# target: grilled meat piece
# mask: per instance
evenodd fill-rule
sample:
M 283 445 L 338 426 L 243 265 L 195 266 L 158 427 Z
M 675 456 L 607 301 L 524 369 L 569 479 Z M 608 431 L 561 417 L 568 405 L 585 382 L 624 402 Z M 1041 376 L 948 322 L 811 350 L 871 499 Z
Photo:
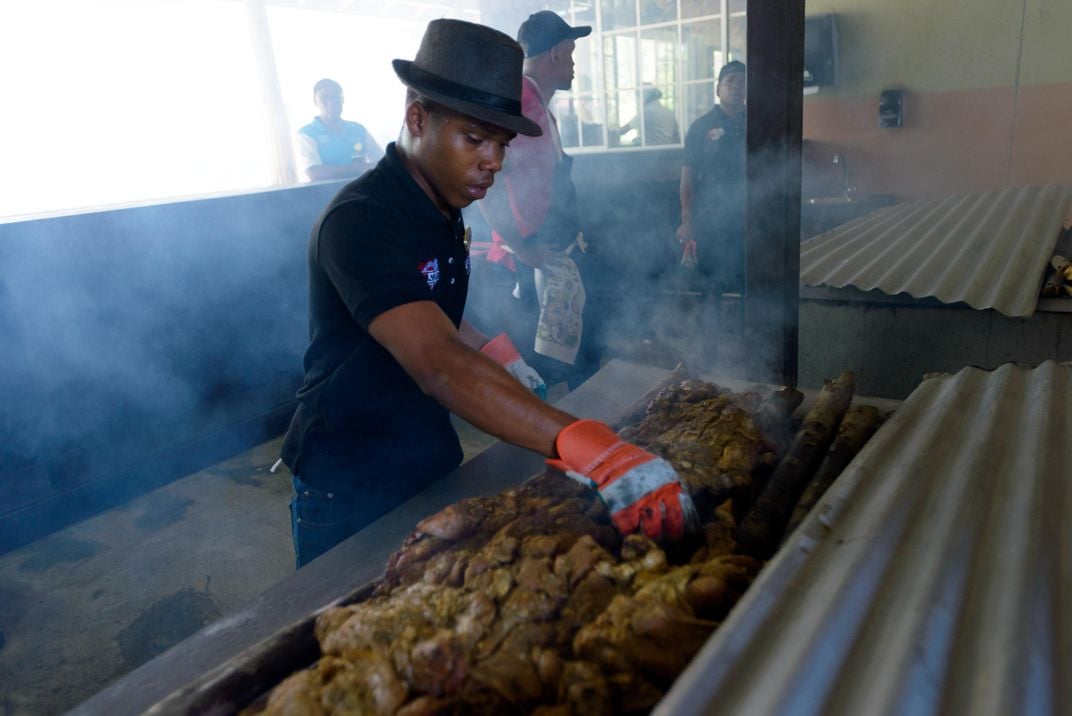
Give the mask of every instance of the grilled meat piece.
M 721 555 L 703 563 L 678 567 L 647 582 L 633 594 L 616 596 L 610 605 L 596 620 L 580 629 L 574 641 L 574 653 L 620 673 L 635 669 L 656 682 L 666 685 L 685 667 L 758 573 L 761 563 L 744 555 Z
M 540 537 L 542 546 L 532 547 L 548 554 L 565 549 L 583 535 L 589 535 L 601 544 L 613 549 L 620 540 L 610 523 L 607 511 L 595 492 L 571 480 L 547 473 L 518 487 L 495 496 L 462 500 L 423 520 L 412 533 L 405 538 L 402 548 L 391 557 L 379 593 L 420 580 L 431 578 L 435 581 L 451 580 L 468 571 L 470 559 L 475 561 L 478 572 L 503 558 L 496 555 L 515 541 L 528 536 Z
M 640 422 L 621 431 L 622 438 L 635 443 L 670 461 L 680 475 L 704 520 L 710 519 L 712 511 L 727 499 L 745 500 L 751 497 L 753 475 L 758 469 L 772 467 L 787 440 L 787 430 L 780 427 L 803 398 L 797 390 L 783 389 L 764 399 L 754 392 L 731 393 L 713 384 L 695 380 L 686 380 L 665 388 L 653 399 L 645 416 Z M 760 424 L 766 427 L 767 437 L 760 431 Z
M 349 653 L 346 658 L 327 656 L 319 660 L 315 668 L 299 672 L 289 677 L 274 690 L 269 698 L 265 714 L 317 716 L 323 714 L 395 714 L 406 701 L 408 690 L 406 685 L 399 679 L 383 652 L 376 650 L 363 650 Z

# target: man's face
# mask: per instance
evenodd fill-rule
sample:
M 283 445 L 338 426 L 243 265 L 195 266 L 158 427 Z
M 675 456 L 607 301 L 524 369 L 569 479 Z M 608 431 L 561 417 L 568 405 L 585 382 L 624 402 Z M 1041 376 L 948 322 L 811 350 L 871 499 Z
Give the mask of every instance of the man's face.
M 325 88 L 318 91 L 314 94 L 314 100 L 315 104 L 319 110 L 321 118 L 328 120 L 338 120 L 341 116 L 343 104 L 343 94 L 340 89 L 330 88 Z
M 418 155 L 421 172 L 435 194 L 434 198 L 440 210 L 461 209 L 484 197 L 492 184 L 496 173 L 501 170 L 507 144 L 515 136 L 514 132 L 459 114 L 448 112 L 436 112 L 428 116 L 425 130 L 422 135 Z
M 572 39 L 567 39 L 562 41 L 552 49 L 554 64 L 557 70 L 555 77 L 555 90 L 567 90 L 571 87 L 574 76 L 574 64 L 573 54 L 576 42 Z
M 731 71 L 718 83 L 717 94 L 721 104 L 736 107 L 742 107 L 745 103 L 747 87 L 746 82 L 746 76 L 744 72 L 736 71 Z

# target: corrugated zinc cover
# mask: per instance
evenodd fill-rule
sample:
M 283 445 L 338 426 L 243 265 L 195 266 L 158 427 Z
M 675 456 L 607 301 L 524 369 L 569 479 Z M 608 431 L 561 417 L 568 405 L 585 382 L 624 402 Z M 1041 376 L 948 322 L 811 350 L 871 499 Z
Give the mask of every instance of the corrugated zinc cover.
M 876 211 L 801 243 L 800 279 L 807 285 L 840 288 L 850 285 L 863 290 L 878 289 L 891 296 L 904 292 L 916 298 L 935 297 L 946 303 L 964 302 L 976 309 L 994 309 L 1010 317 L 1030 317 L 1035 309 L 1042 280 L 1072 198 L 1072 185 L 1048 185 L 1011 188 L 995 192 L 968 194 L 908 202 Z
M 758 716 L 773 714 L 970 714 L 974 716 L 1072 713 L 1072 364 L 1048 361 L 1033 370 L 1009 363 L 991 372 L 968 367 L 954 375 L 926 379 L 870 441 L 766 568 L 655 710 L 659 715 L 718 714 Z

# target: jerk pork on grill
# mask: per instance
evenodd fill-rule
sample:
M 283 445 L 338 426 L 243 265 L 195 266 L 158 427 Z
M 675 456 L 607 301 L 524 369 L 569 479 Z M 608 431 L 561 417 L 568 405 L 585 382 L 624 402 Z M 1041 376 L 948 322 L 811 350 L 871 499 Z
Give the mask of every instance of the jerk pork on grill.
M 642 535 L 620 538 L 595 492 L 551 471 L 496 496 L 465 499 L 422 521 L 392 557 L 373 597 L 358 604 L 329 608 L 315 621 L 322 657 L 314 666 L 286 678 L 255 711 L 277 714 L 457 714 L 530 713 L 543 715 L 638 713 L 651 709 L 748 587 L 763 561 L 743 552 L 737 540 L 738 520 L 786 449 L 793 434 L 789 418 L 803 396 L 786 388 L 769 395 L 734 393 L 702 380 L 679 380 L 659 391 L 638 421 L 620 430 L 622 437 L 672 461 L 694 498 L 704 522 L 703 538 L 670 554 Z

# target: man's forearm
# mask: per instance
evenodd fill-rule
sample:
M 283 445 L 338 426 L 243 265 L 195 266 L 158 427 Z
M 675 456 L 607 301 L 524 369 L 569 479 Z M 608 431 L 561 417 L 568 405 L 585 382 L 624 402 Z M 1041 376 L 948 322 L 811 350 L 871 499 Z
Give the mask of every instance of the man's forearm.
M 577 419 L 540 400 L 493 359 L 467 345 L 441 309 L 429 300 L 402 305 L 390 310 L 373 320 L 369 327 L 370 335 L 389 351 L 425 394 L 447 409 L 481 430 L 510 443 L 538 452 L 547 457 L 555 457 L 555 439 L 562 428 Z
M 557 409 L 542 401 L 491 358 L 479 353 L 474 356 L 468 352 L 451 357 L 444 357 L 443 370 L 448 377 L 432 395 L 441 404 L 474 426 L 507 442 L 536 451 L 547 457 L 555 457 L 555 439 L 562 428 L 576 421 L 575 417 Z
M 683 167 L 682 172 L 679 190 L 679 195 L 681 214 L 681 222 L 684 224 L 691 224 L 692 216 L 692 209 L 694 194 L 694 183 L 693 170 L 688 167 Z

